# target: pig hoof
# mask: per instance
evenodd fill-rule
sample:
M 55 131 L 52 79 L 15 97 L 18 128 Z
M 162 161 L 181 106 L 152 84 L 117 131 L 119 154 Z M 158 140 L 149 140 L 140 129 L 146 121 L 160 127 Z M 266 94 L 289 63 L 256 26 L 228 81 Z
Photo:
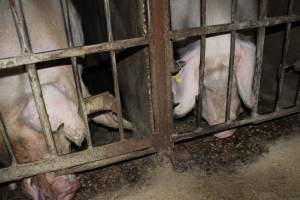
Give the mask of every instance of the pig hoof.
M 232 129 L 234 130 L 230 130 L 222 132 L 215 134 L 213 135 L 216 137 L 220 139 L 224 139 L 230 137 L 235 133 L 236 129 Z

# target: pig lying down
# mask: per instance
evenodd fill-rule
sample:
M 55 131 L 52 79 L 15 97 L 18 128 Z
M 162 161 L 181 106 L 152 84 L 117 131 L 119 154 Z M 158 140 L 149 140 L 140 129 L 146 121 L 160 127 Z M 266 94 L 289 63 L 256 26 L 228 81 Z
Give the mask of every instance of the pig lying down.
M 207 37 L 206 42 L 204 84 L 202 107 L 202 117 L 211 125 L 219 124 L 225 122 L 227 87 L 229 68 L 230 46 L 230 34 Z M 175 52 L 179 55 L 177 62 L 184 62 L 185 66 L 181 69 L 177 75 L 172 77 L 172 87 L 173 101 L 175 106 L 173 112 L 175 118 L 180 118 L 185 116 L 195 107 L 196 99 L 198 95 L 199 89 L 200 49 L 200 41 L 188 43 L 181 48 L 175 48 Z M 237 38 L 235 42 L 235 48 L 234 71 L 230 115 L 232 120 L 236 119 L 239 113 L 243 111 L 242 105 L 251 109 L 254 102 L 254 97 L 252 89 L 252 85 L 255 66 L 256 50 L 254 43 Z M 171 14 L 172 28 L 177 29 L 200 26 L 200 0 L 188 0 L 184 1 L 178 0 L 171 0 Z M 206 21 L 207 25 L 225 24 L 231 22 L 231 0 L 208 0 L 206 3 Z M 247 15 L 255 9 L 255 0 L 238 0 L 238 15 L 239 19 L 244 19 L 243 15 Z M 235 129 L 215 134 L 216 137 L 223 138 L 231 136 L 235 131 Z M 254 12 L 252 18 L 256 16 Z
M 0 111 L 12 144 L 14 153 L 18 162 L 23 163 L 40 160 L 48 157 L 49 155 L 43 134 L 41 123 L 38 116 L 28 77 L 24 67 L 0 70 Z M 86 127 L 81 117 L 78 112 L 78 100 L 76 92 L 72 69 L 71 65 L 57 62 L 48 62 L 47 64 L 37 65 L 38 69 L 38 74 L 45 103 L 50 122 L 51 128 L 54 133 L 54 138 L 57 150 L 60 155 L 70 153 L 70 146 L 71 142 L 80 145 L 84 139 Z M 29 0 L 21 2 L 23 9 L 33 52 L 40 52 L 66 48 L 67 44 L 62 13 L 59 0 Z M 35 200 L 48 199 L 68 200 L 72 198 L 79 187 L 79 183 L 73 175 L 55 176 L 52 172 L 23 180 L 23 190 Z M 0 0 L 0 58 L 4 58 L 16 56 L 21 56 L 21 50 L 13 18 L 8 0 Z M 75 10 L 70 4 L 70 15 L 74 41 L 78 45 L 83 45 L 83 37 L 80 22 Z M 91 119 L 96 122 L 114 128 L 118 128 L 117 118 L 111 111 Z M 0 136 L 0 161 L 4 162 L 5 158 L 7 157 L 2 136 Z M 84 85 L 82 84 L 83 95 L 86 97 L 90 96 Z M 124 120 L 124 128 L 132 128 L 130 123 Z

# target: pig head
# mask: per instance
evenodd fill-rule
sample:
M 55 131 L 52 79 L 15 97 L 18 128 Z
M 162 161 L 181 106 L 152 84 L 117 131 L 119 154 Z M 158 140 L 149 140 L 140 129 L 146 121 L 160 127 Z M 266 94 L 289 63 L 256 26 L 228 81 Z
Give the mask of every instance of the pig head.
M 205 66 L 204 75 L 204 86 L 202 102 L 202 117 L 211 125 L 213 125 L 225 122 L 227 88 L 229 68 L 230 46 L 230 34 L 215 36 L 206 38 Z M 189 42 L 184 46 L 179 48 L 175 48 L 175 52 L 180 56 L 177 62 L 185 63 L 184 67 L 176 75 L 172 77 L 172 87 L 173 101 L 175 106 L 173 110 L 175 119 L 183 117 L 191 111 L 195 106 L 196 100 L 199 90 L 200 49 L 200 41 L 194 42 Z M 254 44 L 249 41 L 244 41 L 238 38 L 236 40 L 234 65 L 230 115 L 232 120 L 236 119 L 238 114 L 242 111 L 243 105 L 251 109 L 253 104 L 254 98 L 252 87 L 253 77 L 255 66 L 255 57 L 256 49 Z M 176 29 L 192 27 L 196 27 L 200 25 L 200 9 L 199 1 L 193 0 L 189 0 L 190 5 L 186 1 L 171 0 L 171 11 L 173 20 L 172 27 Z M 213 25 L 225 23 L 229 23 L 231 19 L 231 0 L 212 0 L 207 2 L 207 25 Z M 231 136 L 235 130 L 231 130 L 215 134 L 218 138 L 223 138 Z M 187 9 L 188 7 L 192 8 L 194 13 Z M 247 1 L 252 5 L 255 1 Z

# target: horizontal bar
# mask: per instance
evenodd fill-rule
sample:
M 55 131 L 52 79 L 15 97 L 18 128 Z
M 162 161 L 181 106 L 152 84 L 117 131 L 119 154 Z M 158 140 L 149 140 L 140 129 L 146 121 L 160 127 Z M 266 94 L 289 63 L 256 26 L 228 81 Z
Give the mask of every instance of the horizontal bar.
M 292 107 L 294 108 L 286 109 L 282 109 L 276 112 L 264 115 L 257 115 L 256 118 L 251 118 L 235 121 L 229 121 L 222 124 L 219 124 L 205 128 L 198 128 L 193 131 L 189 132 L 181 133 L 172 135 L 173 140 L 175 143 L 178 142 L 195 138 L 201 136 L 223 131 L 234 128 L 246 125 L 253 124 L 257 124 L 286 116 L 295 114 L 300 113 L 300 107 Z
M 144 46 L 148 44 L 148 37 L 140 37 L 124 40 L 120 40 L 111 42 L 107 42 L 98 44 L 72 48 L 56 50 L 47 52 L 37 53 L 9 58 L 0 59 L 0 70 L 2 69 L 14 67 L 23 65 L 28 64 L 33 64 L 45 61 L 55 60 L 60 59 L 72 57 L 81 56 L 88 54 L 104 52 L 112 50 L 116 50 L 123 49 L 140 46 Z
M 0 169 L 0 183 L 16 180 L 32 176 L 43 173 L 52 172 L 81 165 L 92 162 L 107 159 L 105 162 L 107 162 L 114 157 L 127 154 L 133 152 L 138 151 L 145 150 L 152 147 L 152 136 L 142 139 L 137 139 L 127 140 L 98 147 L 94 147 L 93 149 L 89 149 L 84 151 L 78 152 L 73 153 L 58 157 L 51 157 L 44 160 L 12 166 L 6 168 Z
M 55 173 L 58 175 L 71 174 L 95 169 L 101 167 L 105 166 L 122 161 L 128 160 L 144 156 L 156 153 L 157 152 L 154 147 L 149 147 L 151 148 L 136 151 L 122 155 L 110 158 L 92 162 L 91 163 L 87 163 L 82 165 L 69 168 L 61 170 Z
M 193 37 L 210 34 L 225 33 L 225 32 L 236 31 L 246 29 L 256 28 L 263 27 L 267 27 L 281 24 L 293 22 L 300 21 L 300 16 L 298 15 L 291 15 L 289 16 L 284 16 L 269 18 L 257 21 L 250 21 L 238 23 L 230 24 L 215 25 L 203 27 L 182 29 L 180 30 L 170 31 L 169 35 L 170 39 L 176 41 L 184 39 L 188 37 Z

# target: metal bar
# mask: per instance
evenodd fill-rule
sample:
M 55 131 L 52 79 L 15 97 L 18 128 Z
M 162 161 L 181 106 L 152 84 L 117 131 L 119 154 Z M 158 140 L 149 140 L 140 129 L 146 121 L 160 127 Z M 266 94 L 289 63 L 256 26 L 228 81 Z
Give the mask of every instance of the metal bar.
M 33 64 L 38 63 L 44 61 L 54 60 L 71 57 L 84 55 L 88 54 L 128 48 L 132 47 L 143 46 L 147 45 L 149 41 L 149 37 L 139 37 L 137 38 L 108 42 L 98 44 L 72 48 L 61 50 L 57 50 L 49 52 L 38 53 L 15 57 L 13 58 L 8 58 L 0 59 L 0 69 L 14 67 L 29 64 Z M 177 41 L 177 40 L 181 40 L 187 37 L 199 36 L 203 34 L 222 33 L 232 31 L 236 31 L 244 29 L 256 28 L 264 26 L 273 26 L 290 22 L 300 21 L 300 16 L 296 15 L 292 15 L 288 16 L 284 16 L 271 18 L 264 20 L 253 22 L 245 22 L 234 24 L 227 24 L 208 26 L 204 28 L 203 27 L 197 28 L 191 28 L 179 30 L 174 31 L 170 32 L 170 39 Z
M 246 125 L 253 124 L 257 124 L 261 123 L 286 116 L 295 114 L 300 113 L 300 107 L 298 106 L 299 107 L 295 107 L 288 109 L 283 109 L 269 114 L 263 115 L 258 115 L 258 116 L 254 118 L 250 118 L 237 121 L 229 121 L 222 124 L 218 124 L 207 128 L 197 128 L 196 130 L 189 132 L 174 134 L 172 137 L 175 143 L 179 142 L 210 134 L 223 131 L 230 129 L 235 128 Z
M 139 37 L 125 40 L 115 41 L 102 43 L 100 44 L 90 45 L 79 47 L 70 48 L 61 50 L 57 50 L 48 52 L 36 53 L 17 57 L 0 59 L 0 70 L 2 69 L 20 66 L 22 65 L 39 63 L 40 62 L 60 59 L 78 56 L 82 56 L 88 54 L 104 52 L 112 50 L 126 49 L 132 47 L 144 46 L 148 44 L 148 37 Z
M 151 15 L 150 33 L 149 31 L 150 39 L 149 50 L 150 56 L 152 96 L 152 103 L 154 118 L 154 125 L 156 137 L 155 144 L 157 148 L 163 151 L 171 151 L 173 146 L 171 139 L 171 135 L 173 131 L 172 99 L 171 96 L 171 67 L 173 63 L 172 47 L 172 43 L 168 38 L 168 33 L 170 29 L 169 8 L 169 0 L 151 0 Z
M 1 136 L 1 135 L 8 150 L 8 152 L 12 161 L 12 165 L 16 165 L 17 163 L 17 161 L 15 155 L 13 151 L 12 145 L 9 139 L 9 138 L 6 127 L 5 127 L 2 116 L 0 114 L 0 131 L 1 133 L 0 138 Z
M 233 75 L 234 66 L 235 52 L 235 45 L 236 35 L 236 31 L 231 31 L 230 51 L 229 66 L 228 75 L 227 92 L 226 105 L 225 118 L 225 122 L 227 122 L 231 118 L 230 114 L 231 110 L 231 103 L 232 93 Z M 231 11 L 231 23 L 236 23 L 235 17 L 236 15 L 237 4 L 237 0 L 232 0 Z
M 261 70 L 262 66 L 263 59 L 264 47 L 265 37 L 266 27 L 260 27 L 258 30 L 257 34 L 256 55 L 256 67 L 254 75 L 254 85 L 253 83 L 254 93 L 255 99 L 253 107 L 251 114 L 255 117 L 258 113 L 257 114 L 258 108 L 258 104 L 260 89 Z M 259 19 L 261 20 L 266 18 L 267 14 L 267 10 L 268 0 L 261 0 L 260 2 L 260 6 Z
M 229 24 L 215 25 L 205 27 L 193 28 L 188 28 L 179 30 L 171 31 L 169 36 L 171 40 L 176 41 L 182 40 L 188 37 L 194 37 L 204 35 L 215 34 L 219 34 L 228 32 L 233 31 L 237 31 L 245 29 L 251 29 L 256 28 L 273 26 L 290 22 L 293 22 L 300 21 L 300 16 L 298 15 L 289 15 L 291 16 L 286 16 L 274 17 L 266 19 L 262 19 L 258 21 L 250 21 L 233 24 Z
M 35 64 L 30 64 L 25 66 L 29 77 L 29 81 L 31 86 L 35 102 L 39 116 L 45 135 L 46 142 L 48 147 L 48 149 L 51 155 L 57 155 L 57 152 L 53 137 L 51 128 L 44 100 L 42 94 L 41 86 L 39 80 Z M 20 0 L 9 0 L 10 4 L 12 13 L 14 18 L 15 25 L 17 30 L 18 36 L 22 50 L 22 52 L 24 55 L 32 53 L 31 45 L 30 44 L 29 37 L 24 17 Z
M 201 35 L 200 44 L 200 56 L 199 75 L 199 89 L 198 91 L 196 113 L 197 113 L 196 120 L 196 125 L 197 127 L 200 126 L 201 119 L 202 113 L 202 103 L 204 87 L 205 87 L 204 82 L 205 65 L 205 61 L 206 41 L 206 35 Z M 200 15 L 200 25 L 201 27 L 205 27 L 206 25 L 206 0 L 201 0 L 200 7 L 201 12 Z
M 283 48 L 281 64 L 278 73 L 279 79 L 279 83 L 277 88 L 276 99 L 276 110 L 280 109 L 279 101 L 282 93 L 284 81 L 285 75 L 285 67 L 287 64 L 287 56 L 289 48 L 290 37 L 291 27 L 292 24 L 291 23 L 287 23 L 286 26 L 285 36 L 284 43 L 284 48 Z M 289 3 L 288 15 L 292 14 L 294 2 L 294 0 L 290 0 Z
M 85 123 L 86 131 L 86 136 L 88 147 L 88 148 L 92 148 L 92 142 L 91 135 L 88 122 L 86 106 L 82 92 L 81 83 L 81 75 L 79 74 L 79 70 L 77 64 L 77 58 L 75 57 L 71 57 L 72 69 L 75 82 L 75 84 L 79 105 L 79 111 Z M 72 33 L 72 28 L 70 23 L 69 14 L 69 8 L 68 1 L 66 0 L 61 0 L 60 3 L 61 1 L 62 10 L 64 18 L 64 24 L 69 48 L 70 47 L 74 47 L 74 43 Z
M 88 163 L 87 163 L 83 165 L 73 167 L 61 170 L 56 173 L 56 175 L 58 175 L 71 174 L 94 169 L 112 164 L 118 162 L 126 160 L 128 160 L 141 157 L 143 156 L 150 155 L 156 153 L 156 152 L 155 148 L 151 147 L 149 148 L 144 150 L 140 150 L 132 152 L 126 154 L 113 157 L 106 159 L 101 160 Z
M 116 55 L 115 51 L 111 50 L 110 53 L 110 57 L 112 64 L 112 70 L 113 76 L 114 88 L 115 96 L 117 104 L 117 111 L 119 130 L 120 136 L 120 140 L 124 140 L 125 139 L 124 132 L 123 124 L 122 109 L 120 94 L 119 84 L 118 77 L 117 67 L 116 60 Z M 107 26 L 108 41 L 111 42 L 113 41 L 113 37 L 111 20 L 110 7 L 109 0 L 105 0 L 104 2 L 105 6 L 105 14 Z
M 99 161 L 98 164 L 103 166 L 107 164 L 120 161 L 119 159 L 124 160 L 129 159 L 134 156 L 136 151 L 141 151 L 146 150 L 152 147 L 152 137 L 148 137 L 143 139 L 134 139 L 123 141 L 94 148 L 57 157 L 50 157 L 46 159 L 40 161 L 17 165 L 6 168 L 0 169 L 0 183 L 9 182 L 7 181 L 17 180 L 28 177 L 43 173 L 52 172 L 86 164 L 88 164 L 92 162 Z M 125 155 L 120 157 L 118 158 L 120 159 L 113 158 L 121 155 Z M 80 170 L 86 170 L 83 166 Z

